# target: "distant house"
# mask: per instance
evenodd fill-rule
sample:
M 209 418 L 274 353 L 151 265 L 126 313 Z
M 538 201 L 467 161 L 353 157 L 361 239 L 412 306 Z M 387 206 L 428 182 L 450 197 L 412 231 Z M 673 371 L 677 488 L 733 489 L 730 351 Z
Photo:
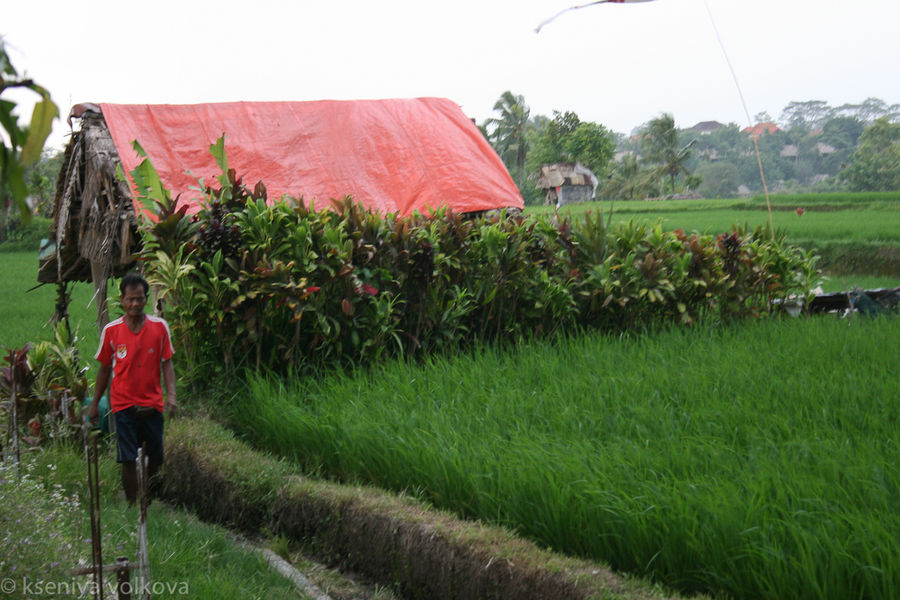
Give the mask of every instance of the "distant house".
M 537 181 L 536 188 L 545 191 L 545 204 L 560 206 L 580 202 L 586 202 L 593 199 L 598 185 L 598 179 L 591 171 L 579 163 L 555 163 L 542 165 L 541 174 Z
M 764 122 L 763 123 L 759 123 L 751 127 L 745 128 L 741 131 L 748 134 L 752 137 L 760 137 L 765 133 L 772 134 L 781 131 L 774 122 Z
M 822 142 L 818 142 L 815 147 L 819 155 L 823 157 L 829 156 L 835 152 L 836 148 L 828 144 Z
M 698 123 L 687 130 L 702 135 L 708 135 L 726 126 L 718 121 L 704 121 Z
M 698 156 L 705 158 L 711 162 L 715 162 L 723 158 L 715 148 L 702 148 L 697 152 Z
M 799 154 L 799 150 L 798 146 L 793 144 L 785 145 L 780 152 L 780 156 L 788 158 L 797 158 Z

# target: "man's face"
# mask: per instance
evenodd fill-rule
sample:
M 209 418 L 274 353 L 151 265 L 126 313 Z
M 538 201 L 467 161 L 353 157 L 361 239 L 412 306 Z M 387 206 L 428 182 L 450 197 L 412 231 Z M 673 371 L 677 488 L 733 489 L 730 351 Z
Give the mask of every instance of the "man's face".
M 143 313 L 147 299 L 142 285 L 138 284 L 126 286 L 125 292 L 121 300 L 123 308 L 128 316 L 138 316 Z

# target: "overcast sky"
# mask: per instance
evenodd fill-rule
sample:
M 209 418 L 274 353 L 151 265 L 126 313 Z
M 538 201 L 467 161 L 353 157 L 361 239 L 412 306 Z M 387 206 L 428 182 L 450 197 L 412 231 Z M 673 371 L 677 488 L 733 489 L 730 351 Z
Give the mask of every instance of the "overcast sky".
M 623 134 L 666 111 L 673 114 L 679 128 L 704 120 L 748 124 L 740 97 L 715 34 L 714 21 L 740 83 L 751 116 L 766 110 L 777 119 L 788 101 L 823 100 L 834 106 L 876 97 L 890 104 L 900 103 L 900 34 L 900 3 L 883 0 L 661 0 L 646 3 L 597 5 L 565 13 L 536 34 L 535 26 L 575 2 L 568 0 L 325 0 L 197 2 L 190 0 L 48 2 L 40 0 L 10 0 L 4 3 L 0 31 L 15 66 L 49 89 L 62 114 L 49 145 L 62 148 L 68 128 L 64 118 L 72 104 L 83 102 L 138 103 L 191 103 L 248 100 L 308 100 L 439 96 L 451 99 L 479 123 L 491 116 L 494 103 L 505 89 L 523 95 L 533 115 L 569 110 Z

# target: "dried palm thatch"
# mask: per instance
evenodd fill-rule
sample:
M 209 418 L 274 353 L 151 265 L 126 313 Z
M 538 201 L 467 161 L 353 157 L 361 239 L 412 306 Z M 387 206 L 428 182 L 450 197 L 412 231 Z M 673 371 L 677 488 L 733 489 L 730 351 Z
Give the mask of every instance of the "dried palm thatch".
M 121 276 L 134 262 L 133 255 L 138 245 L 136 217 L 129 185 L 117 177 L 117 169 L 120 163 L 118 154 L 103 118 L 99 112 L 89 111 L 82 114 L 80 130 L 73 133 L 64 155 L 64 164 L 57 181 L 51 235 L 56 246 L 43 250 L 38 275 L 39 282 L 61 284 L 74 281 L 93 281 L 98 290 L 103 286 L 98 299 L 98 309 L 105 315 L 105 281 L 112 276 Z

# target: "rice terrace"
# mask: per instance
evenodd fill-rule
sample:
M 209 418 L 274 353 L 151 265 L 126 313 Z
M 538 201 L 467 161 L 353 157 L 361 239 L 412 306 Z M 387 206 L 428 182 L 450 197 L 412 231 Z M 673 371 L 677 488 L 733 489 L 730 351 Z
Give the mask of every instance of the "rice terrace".
M 354 493 L 365 500 L 375 489 L 349 487 L 347 491 L 277 491 L 297 472 L 322 480 L 394 490 L 413 497 L 394 510 L 418 523 L 427 505 L 504 528 L 538 544 L 518 559 L 534 571 L 534 560 L 555 564 L 541 547 L 663 584 L 663 589 L 626 578 L 608 587 L 623 598 L 705 593 L 735 597 L 892 597 L 898 588 L 898 427 L 898 319 L 826 316 L 799 318 L 712 319 L 700 312 L 692 326 L 655 327 L 653 317 L 626 330 L 557 331 L 541 318 L 549 333 L 538 340 L 504 321 L 514 337 L 463 350 L 464 340 L 478 332 L 449 323 L 441 339 L 453 353 L 434 353 L 420 360 L 377 359 L 379 352 L 350 337 L 331 339 L 371 363 L 365 370 L 341 367 L 330 375 L 306 375 L 301 359 L 290 376 L 230 372 L 204 362 L 201 337 L 180 367 L 191 368 L 187 403 L 195 415 L 172 424 L 172 475 L 165 497 L 232 526 L 283 535 L 293 527 L 300 542 L 328 559 L 339 534 L 267 505 L 274 496 L 317 498 L 361 534 L 356 543 L 366 546 L 364 517 L 339 511 Z M 805 215 L 776 210 L 776 223 L 793 239 L 794 224 L 822 214 L 823 225 L 798 228 L 797 240 L 819 240 L 876 255 L 896 255 L 900 198 L 804 197 Z M 35 250 L 5 252 L 4 307 L 4 343 L 12 348 L 32 339 L 47 317 L 54 296 L 46 286 L 21 298 L 37 276 Z M 357 238 L 356 249 L 393 224 L 346 206 L 339 240 L 330 240 L 321 222 L 334 222 L 333 214 L 257 208 L 251 200 L 237 214 L 249 226 L 292 214 L 339 248 Z M 662 236 L 666 245 L 678 242 L 676 235 L 653 229 L 659 219 L 687 230 L 697 201 L 670 201 L 656 211 L 647 203 L 614 207 L 613 229 L 619 237 Z M 396 587 L 406 597 L 430 597 L 428 583 L 414 577 L 418 565 L 408 556 L 404 566 L 370 558 L 331 555 L 330 559 Z M 861 277 L 844 267 L 825 286 L 897 286 L 896 261 Z M 90 356 L 96 343 L 88 292 L 75 285 L 71 319 L 86 336 L 81 356 Z M 389 324 L 377 320 L 379 296 L 362 294 L 352 313 L 373 337 Z M 432 242 L 435 260 L 453 261 L 448 240 L 426 221 L 419 231 Z M 765 219 L 765 210 L 748 210 L 746 200 L 722 202 L 723 219 L 746 215 L 747 224 Z M 549 570 L 580 573 L 570 593 L 558 582 L 553 585 L 562 598 L 591 587 L 575 566 L 565 563 Z M 832 233 L 838 223 L 857 223 L 879 233 L 856 237 Z M 231 352 L 234 362 L 255 363 L 257 344 L 248 342 Z M 488 221 L 479 236 L 490 251 L 488 235 L 521 233 Z M 444 311 L 463 310 L 457 289 L 444 289 Z M 434 540 L 454 536 L 445 516 L 435 516 Z M 182 336 L 197 326 L 175 311 L 170 319 Z M 370 285 L 390 286 L 380 266 L 370 265 Z M 225 278 L 205 268 L 205 293 Z M 162 260 L 157 278 L 180 271 Z M 389 355 L 393 337 L 389 331 L 378 344 Z M 666 312 L 645 301 L 644 310 L 665 319 Z M 717 206 L 704 211 L 704 230 L 715 217 Z M 634 221 L 614 229 L 628 208 Z M 307 288 L 326 281 L 325 275 L 302 283 Z M 252 457 L 257 450 L 287 462 Z M 879 250 L 867 250 L 865 240 L 878 239 Z M 845 265 L 876 264 L 844 257 Z M 222 427 L 236 432 L 243 441 L 231 440 Z M 185 293 L 176 280 L 168 293 Z M 190 440 L 210 440 L 204 450 Z M 205 422 L 208 413 L 221 425 Z
M 552 183 L 553 168 L 584 188 L 592 187 L 581 166 L 560 162 L 547 169 L 546 204 L 524 201 L 510 169 L 476 125 L 447 99 L 154 105 L 76 104 L 71 116 L 82 121 L 61 158 L 49 214 L 3 229 L 0 340 L 4 348 L 0 491 L 0 592 L 7 597 L 88 595 L 85 575 L 130 578 L 130 560 L 150 569 L 155 597 L 444 599 L 895 598 L 900 594 L 900 400 L 900 192 L 890 191 L 767 194 L 734 198 L 681 198 L 675 173 L 652 168 L 654 199 L 564 202 L 565 186 Z M 138 268 L 152 285 L 151 304 L 166 320 L 174 342 L 180 411 L 166 426 L 166 463 L 138 508 L 121 496 L 115 441 L 101 420 L 94 428 L 84 419 L 97 372 L 98 327 L 122 312 L 118 281 Z M 170 143 L 180 135 L 197 139 L 241 117 L 244 131 L 217 138 L 191 170 L 198 149 Z M 306 154 L 286 150 L 300 135 L 309 140 Z M 827 295 L 837 302 L 818 312 L 816 302 Z M 304 173 L 303 187 L 285 174 Z

